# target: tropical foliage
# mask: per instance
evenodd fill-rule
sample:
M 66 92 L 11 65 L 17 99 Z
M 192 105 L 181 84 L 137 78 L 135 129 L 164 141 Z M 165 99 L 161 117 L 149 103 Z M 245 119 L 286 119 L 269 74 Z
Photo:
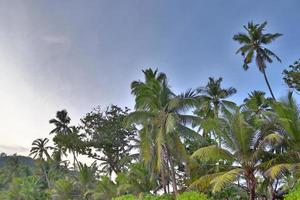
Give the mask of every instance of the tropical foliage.
M 71 118 L 66 110 L 60 110 L 49 122 L 53 129 L 49 131 L 49 138 L 39 138 L 33 141 L 29 154 L 32 158 L 0 153 L 0 199 L 9 200 L 118 200 L 230 200 L 254 200 L 299 199 L 300 159 L 300 112 L 295 97 L 299 91 L 299 61 L 290 66 L 290 70 L 284 70 L 283 79 L 291 90 L 286 97 L 276 100 L 266 74 L 266 66 L 275 59 L 280 61 L 279 57 L 265 46 L 280 37 L 279 33 L 265 33 L 267 23 L 257 24 L 250 22 L 244 27 L 245 32 L 234 35 L 233 39 L 242 45 L 237 52 L 243 54 L 243 66 L 246 71 L 254 58 L 259 71 L 263 74 L 271 95 L 270 98 L 264 91 L 252 90 L 242 103 L 232 101 L 238 91 L 233 87 L 223 87 L 223 79 L 209 77 L 207 84 L 178 93 L 171 88 L 166 74 L 155 69 L 149 68 L 142 71 L 144 78 L 131 82 L 131 92 L 135 101 L 133 110 L 113 105 L 106 107 L 98 107 L 84 115 L 77 125 L 72 124 Z

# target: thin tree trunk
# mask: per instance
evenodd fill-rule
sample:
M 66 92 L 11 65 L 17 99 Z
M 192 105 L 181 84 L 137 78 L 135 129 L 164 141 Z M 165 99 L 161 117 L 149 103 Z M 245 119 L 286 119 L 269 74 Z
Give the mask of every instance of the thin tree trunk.
M 74 161 L 73 159 L 74 171 L 76 168 L 76 164 L 79 165 L 79 163 L 77 159 L 74 151 L 71 153 L 73 153 L 73 157 Z
M 173 190 L 175 197 L 176 197 L 178 193 L 177 189 L 176 176 L 174 166 L 174 164 L 170 154 L 168 148 L 165 148 L 166 154 L 167 154 L 167 158 L 170 164 L 171 171 L 172 183 Z
M 165 168 L 161 169 L 161 174 L 162 182 L 164 193 L 165 194 L 167 194 L 166 183 L 165 177 L 166 179 L 164 169 Z
M 273 99 L 276 100 L 270 85 L 268 79 L 266 75 L 265 69 L 263 68 L 262 72 L 264 76 L 265 81 L 267 85 Z
M 42 168 L 47 184 L 47 185 L 49 189 L 51 185 L 50 184 L 50 183 L 47 172 L 44 166 L 44 163 L 42 163 Z

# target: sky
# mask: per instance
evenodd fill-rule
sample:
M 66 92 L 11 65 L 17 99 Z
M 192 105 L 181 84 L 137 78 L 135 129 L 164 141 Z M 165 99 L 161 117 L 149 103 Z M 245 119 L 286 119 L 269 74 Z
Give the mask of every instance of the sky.
M 277 32 L 285 34 L 268 47 L 281 57 L 282 62 L 268 65 L 267 72 L 276 97 L 281 97 L 287 94 L 287 89 L 282 80 L 282 70 L 300 58 L 299 46 L 300 42 L 299 12 L 300 4 L 299 0 L 253 0 L 249 1 L 233 0 L 191 0 L 187 1 L 171 0 L 94 0 L 85 1 L 79 0 L 66 1 L 56 0 L 40 1 L 28 0 L 24 1 L 18 0 L 12 1 L 0 0 L 0 144 L 0 152 L 28 155 L 31 144 L 34 139 L 48 137 L 52 127 L 49 123 L 49 119 L 53 118 L 58 110 L 67 109 L 74 125 L 78 124 L 80 118 L 97 106 L 105 107 L 111 104 L 133 108 L 134 99 L 130 92 L 130 82 L 144 78 L 141 70 L 151 67 L 166 73 L 173 91 L 179 93 L 188 89 L 206 85 L 208 77 L 223 77 L 224 87 L 234 86 L 239 92 L 230 99 L 240 103 L 253 90 L 268 91 L 262 75 L 253 64 L 246 73 L 242 68 L 242 57 L 234 54 L 239 45 L 231 39 L 234 34 L 243 31 L 242 26 L 249 21 L 259 23 L 268 20 L 267 32 Z

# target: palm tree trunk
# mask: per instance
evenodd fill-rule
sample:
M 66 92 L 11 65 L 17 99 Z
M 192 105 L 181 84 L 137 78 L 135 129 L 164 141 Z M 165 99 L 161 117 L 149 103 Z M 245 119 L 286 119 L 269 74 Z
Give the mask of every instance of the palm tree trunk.
M 166 181 L 166 179 L 164 169 L 165 171 L 164 167 L 162 170 L 161 168 L 161 174 L 162 182 L 164 193 L 165 194 L 167 194 Z
M 176 176 L 174 166 L 174 164 L 168 149 L 169 148 L 165 147 L 165 151 L 166 151 L 167 158 L 170 164 L 171 172 L 172 184 L 173 190 L 175 197 L 176 197 L 178 193 L 177 189 Z
M 263 67 L 262 72 L 264 76 L 265 81 L 267 85 L 273 99 L 276 100 L 270 85 L 268 79 L 264 68 Z
M 73 159 L 74 171 L 76 168 L 76 164 L 79 165 L 78 161 L 76 157 L 76 153 L 73 151 L 72 150 L 73 156 L 74 161 Z
M 246 174 L 245 175 L 248 191 L 248 199 L 251 200 L 255 200 L 256 188 L 256 179 L 253 173 L 254 172 L 249 171 L 251 172 L 249 172 Z
M 45 168 L 44 163 L 42 163 L 42 168 L 47 184 L 48 188 L 50 188 L 51 187 L 47 172 Z

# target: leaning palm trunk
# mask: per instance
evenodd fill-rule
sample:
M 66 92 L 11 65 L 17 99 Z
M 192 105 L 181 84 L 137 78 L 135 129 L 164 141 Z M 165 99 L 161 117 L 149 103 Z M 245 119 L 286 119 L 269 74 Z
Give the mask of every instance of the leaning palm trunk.
M 261 49 L 257 49 L 256 51 L 257 55 L 256 59 L 256 63 L 260 71 L 263 73 L 265 81 L 267 85 L 271 95 L 274 100 L 276 100 L 272 90 L 269 82 L 267 77 L 265 69 L 266 69 L 266 65 L 263 58 L 262 57 L 263 52 L 262 51 Z
M 265 81 L 267 85 L 271 95 L 274 100 L 276 100 L 270 85 L 268 79 L 266 75 L 265 69 L 263 69 L 262 73 L 263 73 Z

